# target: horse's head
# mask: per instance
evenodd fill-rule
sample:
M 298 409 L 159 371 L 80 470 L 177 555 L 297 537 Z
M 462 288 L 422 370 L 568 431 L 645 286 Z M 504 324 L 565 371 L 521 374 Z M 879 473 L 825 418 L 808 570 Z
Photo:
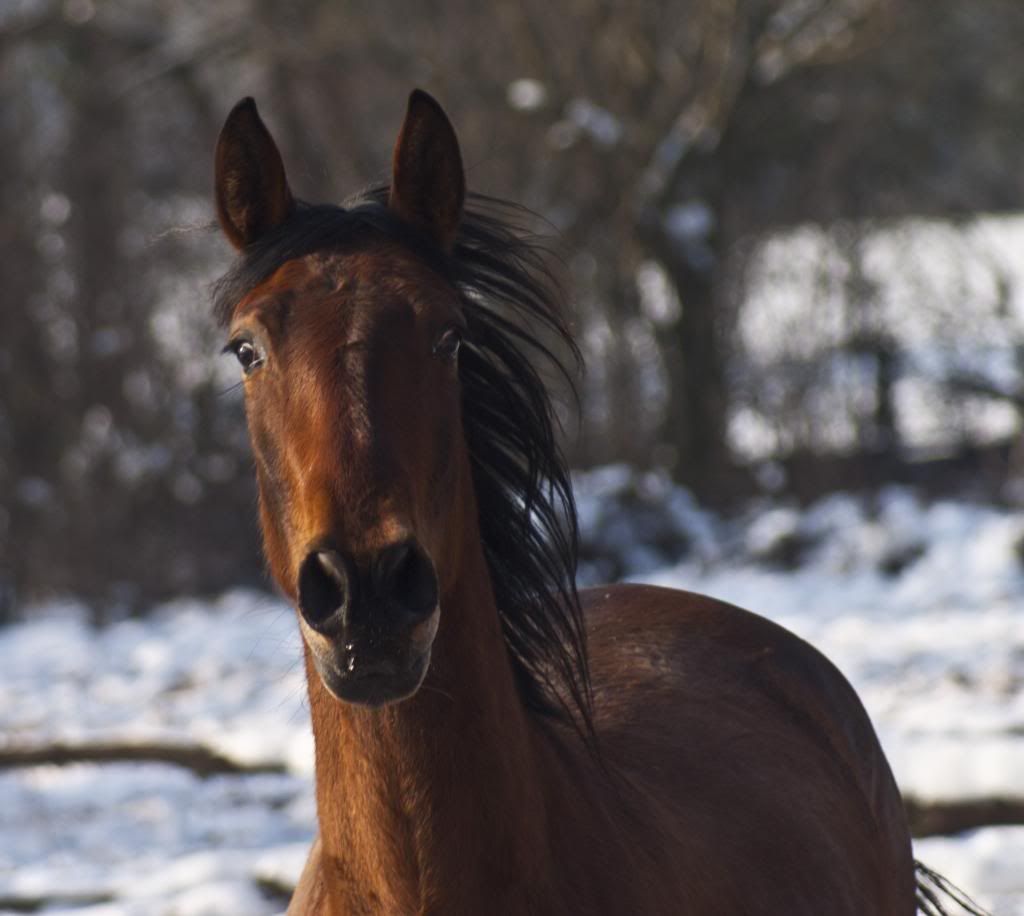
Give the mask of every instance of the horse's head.
M 299 610 L 302 633 L 319 677 L 336 698 L 374 706 L 403 699 L 417 690 L 428 667 L 448 571 L 461 542 L 451 520 L 461 518 L 458 501 L 470 498 L 469 464 L 461 429 L 457 364 L 464 323 L 462 300 L 444 271 L 463 209 L 464 178 L 456 136 L 441 108 L 426 93 L 414 92 L 395 148 L 391 188 L 386 204 L 350 211 L 299 205 L 291 196 L 279 152 L 250 99 L 239 103 L 227 118 L 216 150 L 216 199 L 219 224 L 256 279 L 231 306 L 229 348 L 241 363 L 250 436 L 257 470 L 264 541 L 271 573 Z

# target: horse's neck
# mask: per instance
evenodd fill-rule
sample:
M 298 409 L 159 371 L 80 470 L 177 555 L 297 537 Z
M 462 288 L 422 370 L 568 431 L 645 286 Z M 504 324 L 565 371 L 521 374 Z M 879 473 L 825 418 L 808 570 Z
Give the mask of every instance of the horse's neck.
M 537 773 L 535 734 L 516 690 L 479 542 L 463 554 L 463 573 L 449 594 L 442 596 L 441 622 L 427 679 L 413 699 L 375 711 L 334 701 L 307 662 L 316 753 L 318 809 L 326 880 L 341 900 L 347 895 L 346 884 L 371 912 L 470 912 L 476 886 L 493 895 L 515 897 L 522 887 L 543 884 L 539 870 L 545 860 L 545 808 Z

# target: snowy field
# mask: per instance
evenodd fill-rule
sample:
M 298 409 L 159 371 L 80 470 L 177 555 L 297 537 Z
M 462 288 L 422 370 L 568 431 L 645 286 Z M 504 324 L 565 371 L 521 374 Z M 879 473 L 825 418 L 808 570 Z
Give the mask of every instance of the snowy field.
M 101 762 L 11 767 L 0 770 L 0 911 L 97 916 L 193 916 L 281 913 L 313 832 L 312 755 L 297 634 L 290 609 L 262 594 L 232 592 L 213 602 L 180 601 L 160 608 L 145 621 L 125 621 L 97 632 L 73 603 L 33 609 L 30 622 L 0 630 L 0 751 L 54 745 L 201 746 L 256 772 L 200 776 L 188 768 L 164 763 Z M 836 661 L 858 689 L 875 722 L 904 792 L 924 802 L 1004 798 L 1024 799 L 1024 516 L 961 503 L 919 504 L 908 490 L 892 490 L 868 506 L 849 497 L 832 497 L 804 511 L 768 505 L 727 521 L 705 514 L 661 479 L 610 468 L 578 478 L 587 576 L 623 572 L 631 578 L 705 592 L 763 613 L 814 642 Z M 1024 832 L 1024 827 L 991 827 L 918 841 L 916 854 L 1003 916 L 1024 916 Z

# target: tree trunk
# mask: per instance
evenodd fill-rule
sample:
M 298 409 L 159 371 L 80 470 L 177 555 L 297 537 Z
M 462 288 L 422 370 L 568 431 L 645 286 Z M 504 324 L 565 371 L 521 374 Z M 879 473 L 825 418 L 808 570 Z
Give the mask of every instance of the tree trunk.
M 726 438 L 728 398 L 725 359 L 720 319 L 717 257 L 708 263 L 694 264 L 684 245 L 671 237 L 665 228 L 657 226 L 644 234 L 647 247 L 665 271 L 677 294 L 681 307 L 679 318 L 658 328 L 657 337 L 669 384 L 667 409 L 658 442 L 666 451 L 673 476 L 690 487 L 703 499 L 718 503 L 728 500 L 730 479 L 731 458 Z

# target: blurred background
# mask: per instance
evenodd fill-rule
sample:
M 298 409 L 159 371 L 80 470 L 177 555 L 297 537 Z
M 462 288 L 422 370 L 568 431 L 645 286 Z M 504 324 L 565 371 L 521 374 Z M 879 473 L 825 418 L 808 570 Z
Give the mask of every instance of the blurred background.
M 566 411 L 564 445 L 580 481 L 585 579 L 660 575 L 770 611 L 844 655 L 862 692 L 878 685 L 876 716 L 897 708 L 909 682 L 934 699 L 939 683 L 992 703 L 960 710 L 999 739 L 983 770 L 1000 778 L 937 788 L 924 774 L 937 758 L 905 764 L 910 793 L 990 806 L 935 833 L 1023 821 L 1024 722 L 1024 633 L 1021 628 L 1024 468 L 1020 436 L 1024 397 L 1024 9 L 1019 0 L 569 0 L 427 0 L 413 5 L 384 0 L 0 0 L 0 619 L 8 622 L 0 696 L 12 704 L 5 747 L 90 737 L 23 713 L 41 689 L 27 656 L 83 679 L 127 640 L 150 661 L 122 670 L 125 692 L 138 690 L 139 667 L 192 690 L 198 637 L 179 662 L 138 647 L 173 643 L 177 620 L 211 611 L 257 631 L 283 614 L 269 597 L 214 597 L 239 586 L 265 589 L 255 526 L 254 490 L 235 368 L 210 317 L 209 287 L 231 256 L 211 222 L 212 148 L 226 112 L 240 96 L 254 95 L 281 148 L 298 197 L 331 202 L 387 177 L 390 151 L 410 87 L 423 86 L 442 102 L 460 133 L 470 188 L 523 203 L 546 221 L 570 291 L 573 322 L 587 362 L 578 417 Z M 959 613 L 947 646 L 964 657 L 906 661 L 928 643 L 892 641 L 907 652 L 882 664 L 849 631 L 868 607 L 903 608 L 928 634 Z M 1005 832 L 968 841 L 1002 851 L 988 899 L 1023 908 L 1024 836 Z M 46 899 L 47 871 L 0 850 L 1 900 Z M 271 711 L 302 730 L 301 688 L 285 665 Z M 33 812 L 54 795 L 36 768 L 7 788 Z M 942 765 L 970 772 L 979 735 L 959 734 Z M 196 718 L 182 715 L 142 735 L 196 739 Z M 165 912 L 240 912 L 230 898 L 204 897 Z M 75 906 L 116 909 L 87 880 Z M 300 845 L 312 817 L 305 800 L 288 837 Z M 33 855 L 55 868 L 54 844 L 41 832 Z M 82 713 L 68 697 L 53 699 L 55 720 Z M 825 632 L 807 608 L 831 603 L 835 611 Z M 938 604 L 920 596 L 946 576 L 954 580 Z M 239 767 L 271 758 L 239 750 Z M 869 617 L 877 641 L 887 621 Z M 95 727 L 112 741 L 109 719 Z
M 103 608 L 137 609 L 156 598 L 260 580 L 251 520 L 253 494 L 234 368 L 218 358 L 206 291 L 230 255 L 211 223 L 211 149 L 227 109 L 243 94 L 255 95 L 283 150 L 296 193 L 310 200 L 336 200 L 384 178 L 409 87 L 426 86 L 447 106 L 462 138 L 471 187 L 523 203 L 550 220 L 567 267 L 576 329 L 587 359 L 580 423 L 567 424 L 566 448 L 576 468 L 616 461 L 665 470 L 709 504 L 729 504 L 768 488 L 810 497 L 835 487 L 914 478 L 1012 500 L 1013 450 L 1024 405 L 1024 311 L 1021 288 L 1024 118 L 1024 8 L 1012 0 L 814 0 L 519 3 L 374 3 L 151 0 L 7 0 L 0 9 L 0 156 L 3 170 L 0 359 L 0 571 L 5 609 L 47 594 L 71 592 Z

